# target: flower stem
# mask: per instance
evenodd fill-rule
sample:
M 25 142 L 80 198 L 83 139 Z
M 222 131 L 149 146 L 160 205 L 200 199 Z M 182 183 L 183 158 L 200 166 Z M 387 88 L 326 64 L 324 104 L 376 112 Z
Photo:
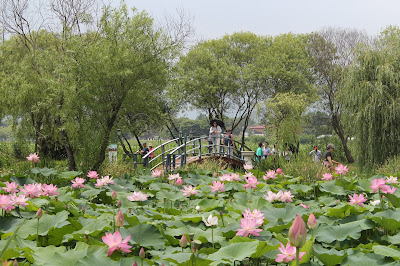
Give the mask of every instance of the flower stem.
M 213 226 L 211 226 L 212 232 L 212 243 L 213 253 L 215 250 L 214 251 L 214 246 L 213 233 Z
M 379 195 L 381 208 L 384 209 L 383 200 L 381 193 L 381 191 L 379 188 L 378 193 Z
M 39 229 L 39 219 L 37 219 L 37 236 L 36 240 L 37 242 L 37 246 L 39 246 L 39 240 L 38 242 L 39 237 L 38 233 Z
M 296 266 L 300 265 L 299 264 L 299 260 L 300 248 L 298 247 L 296 247 Z

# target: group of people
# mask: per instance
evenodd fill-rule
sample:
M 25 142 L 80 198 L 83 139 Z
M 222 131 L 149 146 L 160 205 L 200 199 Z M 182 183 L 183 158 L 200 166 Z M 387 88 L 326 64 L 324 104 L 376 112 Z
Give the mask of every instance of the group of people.
M 149 161 L 151 161 L 154 157 L 154 149 L 152 145 L 153 144 L 149 144 L 149 147 L 147 147 L 147 143 L 145 142 L 144 141 L 142 148 L 135 153 L 141 154 L 142 157 L 149 153 L 148 157 L 144 159 L 143 163 L 145 167 L 148 167 Z
M 233 136 L 232 131 L 231 129 L 227 129 L 225 134 L 223 136 L 222 134 L 222 130 L 220 126 L 218 125 L 216 121 L 214 121 L 211 126 L 209 132 L 208 142 L 209 146 L 209 153 L 219 154 L 225 152 L 226 155 L 230 157 L 233 156 L 234 140 Z M 221 151 L 221 147 L 225 150 L 226 151 Z
M 309 153 L 309 156 L 313 158 L 314 161 L 319 162 L 323 161 L 323 164 L 325 168 L 329 168 L 332 172 L 334 168 L 334 164 L 339 164 L 339 162 L 333 160 L 332 153 L 333 152 L 335 148 L 334 144 L 329 144 L 328 143 L 327 148 L 323 155 L 322 156 L 322 152 L 319 150 L 317 145 L 315 145 L 313 150 Z
M 256 160 L 259 161 L 266 159 L 271 156 L 275 156 L 280 154 L 280 150 L 278 150 L 277 145 L 275 142 L 273 149 L 269 148 L 269 142 L 265 142 L 265 144 L 261 143 L 263 142 L 258 142 L 258 147 L 256 151 Z

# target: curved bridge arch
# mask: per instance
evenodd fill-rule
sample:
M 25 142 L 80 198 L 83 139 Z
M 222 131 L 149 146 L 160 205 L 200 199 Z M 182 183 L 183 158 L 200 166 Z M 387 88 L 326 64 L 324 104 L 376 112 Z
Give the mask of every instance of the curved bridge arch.
M 178 168 L 190 163 L 197 162 L 201 162 L 205 159 L 214 158 L 219 158 L 231 164 L 239 167 L 243 167 L 243 164 L 255 158 L 251 156 L 252 152 L 247 156 L 245 151 L 252 151 L 242 143 L 234 141 L 234 145 L 227 146 L 209 143 L 206 136 L 192 138 L 188 140 L 186 136 L 185 137 L 173 139 L 161 144 L 152 150 L 155 154 L 154 158 L 149 158 L 150 152 L 142 157 L 138 154 L 124 153 L 123 158 L 124 163 L 127 157 L 133 158 L 134 169 L 140 164 L 151 170 L 157 169 L 161 169 L 167 172 L 173 171 Z M 224 140 L 223 136 L 220 140 Z

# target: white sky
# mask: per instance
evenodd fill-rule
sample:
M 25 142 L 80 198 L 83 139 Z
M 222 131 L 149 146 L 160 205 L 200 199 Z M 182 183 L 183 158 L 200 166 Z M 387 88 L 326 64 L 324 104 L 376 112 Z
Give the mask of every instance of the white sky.
M 194 18 L 193 24 L 197 39 L 217 38 L 238 31 L 248 31 L 264 35 L 273 35 L 290 32 L 299 33 L 307 33 L 318 30 L 325 26 L 332 26 L 362 29 L 371 35 L 375 35 L 388 25 L 400 25 L 400 0 L 394 0 L 291 0 L 195 0 L 124 0 L 129 8 L 134 6 L 140 10 L 145 10 L 153 17 L 162 21 L 164 14 L 175 15 L 177 9 L 181 9 Z M 108 0 L 114 5 L 119 5 L 120 0 Z
M 355 28 L 366 31 L 370 35 L 375 36 L 383 29 L 389 25 L 400 25 L 400 0 L 277 0 L 124 0 L 128 7 L 135 7 L 141 10 L 145 10 L 156 20 L 162 21 L 166 15 L 176 15 L 178 9 L 193 17 L 193 26 L 195 30 L 195 40 L 218 38 L 224 35 L 239 31 L 249 31 L 263 35 L 274 35 L 291 32 L 296 33 L 308 33 L 319 30 L 324 27 L 331 26 L 349 28 Z M 200 113 L 194 110 L 189 110 L 179 115 L 194 118 Z M 103 0 L 110 3 L 114 6 L 118 6 L 121 0 Z

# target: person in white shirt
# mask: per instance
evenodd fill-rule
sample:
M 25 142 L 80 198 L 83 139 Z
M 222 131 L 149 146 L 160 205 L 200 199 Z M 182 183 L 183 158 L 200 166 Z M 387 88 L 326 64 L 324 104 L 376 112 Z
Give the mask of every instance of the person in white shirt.
M 272 155 L 271 149 L 269 147 L 268 148 L 269 144 L 270 143 L 266 142 L 262 151 L 263 151 L 263 159 L 267 159 L 268 157 L 268 156 Z
M 220 146 L 220 135 L 222 131 L 221 127 L 217 125 L 217 121 L 216 123 L 214 120 L 213 125 L 210 129 L 209 134 L 210 139 L 213 141 L 214 153 L 215 154 L 216 152 L 219 156 Z
M 316 145 L 315 145 L 313 150 L 309 153 L 309 156 L 313 158 L 313 161 L 317 162 L 321 162 L 322 156 L 322 152 L 318 150 L 318 146 Z

